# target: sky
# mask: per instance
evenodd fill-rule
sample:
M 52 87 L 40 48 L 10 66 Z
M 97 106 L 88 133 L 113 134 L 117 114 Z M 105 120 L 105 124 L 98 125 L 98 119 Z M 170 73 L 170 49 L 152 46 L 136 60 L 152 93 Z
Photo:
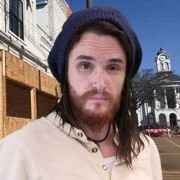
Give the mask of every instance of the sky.
M 139 70 L 146 69 L 153 69 L 156 73 L 156 66 L 155 59 L 156 55 L 160 48 L 163 48 L 170 55 L 171 59 L 171 66 L 172 70 L 175 74 L 180 75 L 180 0 L 149 0 L 151 1 L 145 0 L 92 0 L 94 6 L 110 6 L 115 8 L 119 10 L 128 20 L 130 24 L 136 33 L 141 44 L 143 52 L 143 56 L 142 63 Z M 66 0 L 73 12 L 87 8 L 86 7 L 86 0 Z

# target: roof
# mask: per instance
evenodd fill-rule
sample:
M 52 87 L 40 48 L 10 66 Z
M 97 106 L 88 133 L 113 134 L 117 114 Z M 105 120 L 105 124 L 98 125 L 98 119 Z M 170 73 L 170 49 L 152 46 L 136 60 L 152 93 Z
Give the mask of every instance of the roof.
M 153 80 L 159 81 L 160 82 L 165 85 L 180 85 L 180 76 L 176 75 L 172 72 L 159 72 L 157 73 L 156 74 L 156 75 Z

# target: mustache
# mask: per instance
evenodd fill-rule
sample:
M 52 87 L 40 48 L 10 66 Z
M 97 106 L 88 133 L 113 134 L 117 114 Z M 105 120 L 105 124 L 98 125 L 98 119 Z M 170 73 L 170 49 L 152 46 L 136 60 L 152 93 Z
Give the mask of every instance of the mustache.
M 99 93 L 95 90 L 94 89 L 92 90 L 87 91 L 80 96 L 81 99 L 87 99 L 89 97 L 99 94 L 101 94 L 104 98 L 114 100 L 114 96 L 110 93 L 106 91 L 104 91 L 100 93 Z

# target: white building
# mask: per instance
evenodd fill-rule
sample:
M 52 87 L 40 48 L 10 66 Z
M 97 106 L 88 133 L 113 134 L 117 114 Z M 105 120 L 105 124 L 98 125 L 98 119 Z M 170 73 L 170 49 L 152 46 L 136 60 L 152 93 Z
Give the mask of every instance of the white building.
M 68 16 L 72 13 L 70 8 L 66 2 L 65 0 L 36 0 L 36 4 L 37 12 L 36 10 L 37 18 L 37 23 L 40 28 L 49 36 L 50 40 L 54 42 L 54 41 L 61 30 L 62 26 L 66 20 Z
M 49 52 L 52 47 L 55 38 L 61 29 L 64 22 L 71 12 L 68 5 L 66 4 L 64 0 L 47 0 L 49 1 L 41 0 L 36 1 L 34 0 L 1 0 L 0 3 L 0 139 L 14 131 L 22 127 L 26 124 L 48 113 L 58 102 L 61 96 L 59 84 L 52 76 L 47 65 L 47 59 Z
M 47 57 L 55 39 L 57 35 L 60 31 L 64 22 L 67 18 L 71 12 L 69 7 L 64 0 L 17 0 L 1 0 L 0 3 L 0 49 L 3 49 L 16 56 L 39 69 L 50 74 L 47 64 Z
M 155 58 L 156 65 L 157 69 L 156 77 L 152 80 L 154 80 L 161 83 L 160 87 L 156 88 L 153 93 L 154 93 L 154 97 L 153 101 L 150 101 L 142 105 L 138 110 L 138 120 L 139 118 L 141 124 L 151 124 L 156 123 L 160 125 L 161 126 L 180 126 L 180 76 L 176 75 L 172 72 L 171 65 L 171 60 L 169 54 L 161 48 L 160 49 Z

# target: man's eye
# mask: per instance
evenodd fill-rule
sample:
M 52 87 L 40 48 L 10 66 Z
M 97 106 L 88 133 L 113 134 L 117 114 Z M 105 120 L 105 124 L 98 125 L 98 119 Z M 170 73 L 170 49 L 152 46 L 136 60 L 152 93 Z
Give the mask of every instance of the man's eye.
M 107 69 L 107 70 L 112 71 L 119 71 L 119 67 L 115 66 L 109 66 Z
M 85 69 L 83 70 L 88 69 L 90 68 L 90 65 L 88 64 L 82 64 L 80 65 L 81 69 Z

